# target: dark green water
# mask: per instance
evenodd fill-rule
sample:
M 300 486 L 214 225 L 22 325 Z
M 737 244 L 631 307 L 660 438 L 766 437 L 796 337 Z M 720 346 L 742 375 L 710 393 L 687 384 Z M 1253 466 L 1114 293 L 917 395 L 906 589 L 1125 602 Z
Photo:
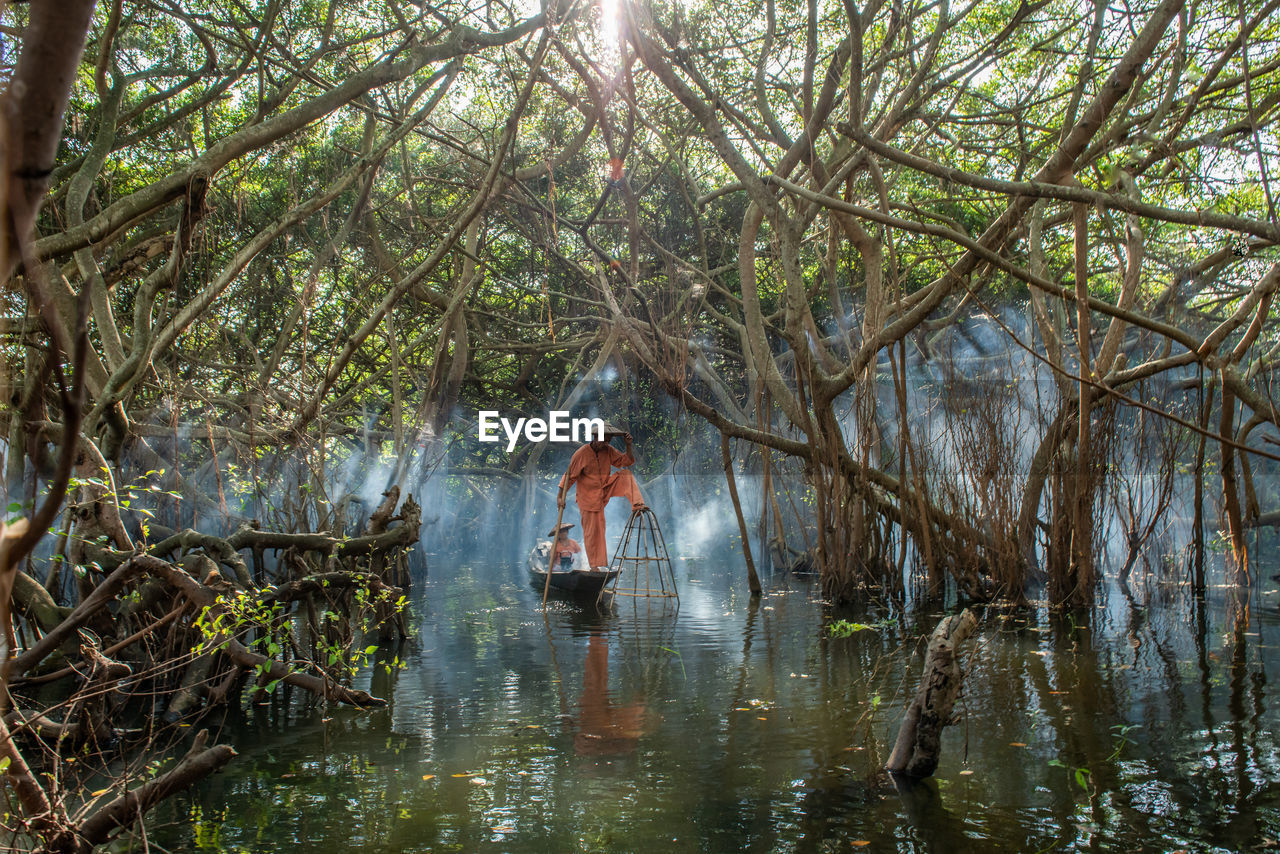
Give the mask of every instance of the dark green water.
M 731 558 L 678 565 L 680 608 L 624 604 L 608 615 L 555 602 L 544 618 L 535 592 L 514 567 L 455 567 L 436 557 L 430 579 L 415 590 L 415 638 L 399 651 L 407 666 L 395 673 L 366 673 L 360 684 L 390 701 L 386 709 L 301 712 L 254 707 L 222 733 L 241 753 L 224 772 L 158 809 L 149 823 L 149 840 L 169 850 L 276 852 L 533 851 L 1215 851 L 1263 850 L 1280 836 L 1280 765 L 1269 676 L 1280 637 L 1275 582 L 1265 581 L 1243 598 L 1217 588 L 1199 611 L 1182 587 L 1150 577 L 1136 581 L 1129 597 L 1113 587 L 1090 627 L 986 611 L 980 637 L 970 649 L 968 685 L 934 780 L 900 791 L 877 773 L 919 678 L 921 638 L 935 626 L 938 611 L 885 620 L 887 611 L 845 616 L 878 625 L 834 639 L 815 584 L 776 575 L 758 605 L 747 598 L 741 569 Z

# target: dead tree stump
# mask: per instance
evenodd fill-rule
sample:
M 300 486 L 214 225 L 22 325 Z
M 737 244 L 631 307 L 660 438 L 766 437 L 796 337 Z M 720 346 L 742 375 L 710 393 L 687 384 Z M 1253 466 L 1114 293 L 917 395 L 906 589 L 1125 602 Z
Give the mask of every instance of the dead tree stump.
M 953 706 L 962 686 L 963 674 L 958 656 L 958 648 L 977 627 L 977 618 L 967 609 L 960 614 L 947 617 L 940 622 L 930 637 L 919 691 L 909 707 L 901 726 L 892 752 L 885 766 L 889 772 L 919 778 L 931 776 L 939 764 L 941 730 L 950 722 Z

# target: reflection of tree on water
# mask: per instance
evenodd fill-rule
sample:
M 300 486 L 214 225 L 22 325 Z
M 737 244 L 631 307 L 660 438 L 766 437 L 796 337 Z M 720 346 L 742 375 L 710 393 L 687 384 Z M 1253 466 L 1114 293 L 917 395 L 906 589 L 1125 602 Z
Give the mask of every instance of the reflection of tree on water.
M 608 644 L 602 633 L 594 632 L 589 639 L 583 682 L 583 688 L 579 703 L 578 731 L 574 740 L 575 753 L 584 756 L 612 756 L 632 753 L 636 748 L 639 738 L 643 734 L 647 708 L 642 700 L 622 705 L 614 703 L 608 689 Z

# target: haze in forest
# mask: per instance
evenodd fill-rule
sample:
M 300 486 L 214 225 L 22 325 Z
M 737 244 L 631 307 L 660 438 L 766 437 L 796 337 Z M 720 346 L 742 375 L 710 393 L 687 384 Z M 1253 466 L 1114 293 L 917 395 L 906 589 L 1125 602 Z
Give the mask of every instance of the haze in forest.
M 407 597 L 437 556 L 461 551 L 514 565 L 555 520 L 555 488 L 571 447 L 478 442 L 478 412 L 538 418 L 553 410 L 620 423 L 636 438 L 636 473 L 679 551 L 741 549 L 743 590 L 758 596 L 782 573 L 804 572 L 832 606 L 1011 608 L 1022 614 L 1069 613 L 1082 624 L 1135 576 L 1187 587 L 1202 602 L 1216 568 L 1241 592 L 1265 575 L 1263 534 L 1280 520 L 1280 416 L 1272 386 L 1280 339 L 1273 303 L 1280 280 L 1275 192 L 1280 85 L 1277 3 L 882 2 L 554 2 L 550 3 L 152 2 L 72 0 L 0 8 L 4 164 L 2 437 L 7 513 L 0 554 L 8 713 L 0 736 L 17 836 L 31 850 L 90 850 L 165 796 L 233 760 L 215 732 L 187 753 L 173 727 L 266 694 L 364 707 L 385 701 L 355 684 L 380 645 L 408 636 Z M 88 795 L 92 772 L 135 784 L 152 759 L 185 754 L 137 804 Z M 67 744 L 97 757 L 71 772 Z

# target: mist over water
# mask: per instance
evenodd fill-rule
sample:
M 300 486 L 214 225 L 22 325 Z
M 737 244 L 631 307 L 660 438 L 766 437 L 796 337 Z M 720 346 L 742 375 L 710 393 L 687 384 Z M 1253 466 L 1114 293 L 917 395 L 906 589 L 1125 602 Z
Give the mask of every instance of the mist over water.
M 1198 605 L 1185 582 L 1186 505 L 1171 509 L 1166 551 L 1153 546 L 1124 587 L 1108 579 L 1090 625 L 1048 616 L 1042 600 L 1024 613 L 986 609 L 981 633 L 965 653 L 967 681 L 957 723 L 944 734 L 942 763 L 934 780 L 899 791 L 879 773 L 919 677 L 921 644 L 942 613 L 915 597 L 833 614 L 813 579 L 765 571 L 766 594 L 754 604 L 747 594 L 737 523 L 721 471 L 704 455 L 681 454 L 655 476 L 644 477 L 645 447 L 637 443 L 642 490 L 662 525 L 676 568 L 680 605 L 641 600 L 606 611 L 552 597 L 545 615 L 525 570 L 526 553 L 554 524 L 557 472 L 523 478 L 469 472 L 464 461 L 411 457 L 402 488 L 423 505 L 422 568 L 415 571 L 409 642 L 382 650 L 356 684 L 389 701 L 385 710 L 304 709 L 297 699 L 250 706 L 223 731 L 241 755 L 226 771 L 160 810 L 151 838 L 173 850 L 532 851 L 908 850 L 1241 850 L 1280 836 L 1280 746 L 1272 735 L 1278 722 L 1264 675 L 1276 666 L 1280 595 L 1269 578 L 1272 534 L 1259 532 L 1250 544 L 1262 559 L 1253 589 L 1236 593 L 1221 585 L 1220 550 L 1209 596 Z M 331 470 L 330 495 L 353 493 L 369 512 L 396 468 L 394 459 L 354 458 Z M 758 564 L 761 477 L 740 471 L 736 477 Z M 606 513 L 611 552 L 630 508 L 618 499 Z M 827 627 L 837 617 L 866 627 L 847 637 L 831 637 Z M 551 447 L 543 457 L 547 469 L 562 467 L 571 449 Z M 1103 554 L 1119 560 L 1122 535 L 1110 526 Z M 792 477 L 774 481 L 803 507 L 803 490 Z M 564 520 L 580 524 L 572 496 Z M 792 517 L 788 535 L 803 540 Z

